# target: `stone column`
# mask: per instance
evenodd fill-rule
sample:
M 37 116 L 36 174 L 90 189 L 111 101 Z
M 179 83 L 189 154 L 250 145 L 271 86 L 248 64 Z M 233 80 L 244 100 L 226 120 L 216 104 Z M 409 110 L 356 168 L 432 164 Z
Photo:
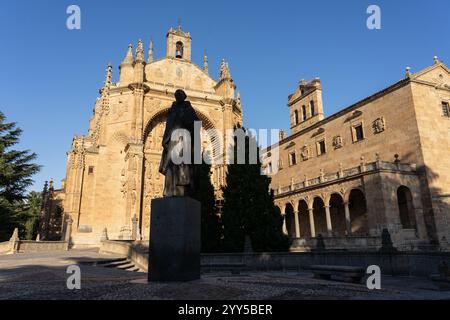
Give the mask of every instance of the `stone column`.
M 327 230 L 328 236 L 332 236 L 332 225 L 330 211 L 330 206 L 325 206 L 326 220 L 327 226 Z
M 310 208 L 308 209 L 309 213 L 310 224 L 311 232 L 311 237 L 313 237 L 313 239 L 316 235 L 315 228 L 314 215 L 313 213 L 314 209 L 312 208 Z
M 70 248 L 70 244 L 71 234 L 73 220 L 72 220 L 70 216 L 66 221 L 66 231 L 64 239 L 67 243 L 67 245 L 66 249 L 68 250 Z
M 345 212 L 345 216 L 346 226 L 347 236 L 350 236 L 352 234 L 351 227 L 351 220 L 350 216 L 349 203 L 347 202 L 344 203 Z
M 14 254 L 18 253 L 19 249 L 19 245 L 20 241 L 19 235 L 18 228 L 15 228 L 13 234 L 10 239 L 9 241 L 10 247 L 10 253 Z
M 283 233 L 284 235 L 288 235 L 288 233 L 286 225 L 286 214 L 284 213 L 282 214 L 283 218 L 283 225 L 282 230 L 283 228 Z
M 295 232 L 296 238 L 300 238 L 301 235 L 300 234 L 299 216 L 299 212 L 297 211 L 294 212 L 295 226 Z

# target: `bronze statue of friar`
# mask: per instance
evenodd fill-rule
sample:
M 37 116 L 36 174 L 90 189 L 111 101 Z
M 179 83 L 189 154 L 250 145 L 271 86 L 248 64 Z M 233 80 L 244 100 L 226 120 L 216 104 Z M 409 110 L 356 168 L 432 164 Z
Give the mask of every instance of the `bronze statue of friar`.
M 173 197 L 192 196 L 195 189 L 196 172 L 194 159 L 199 159 L 196 153 L 201 153 L 201 150 L 195 150 L 194 145 L 194 141 L 200 141 L 200 126 L 195 126 L 195 121 L 200 121 L 194 109 L 189 101 L 185 101 L 187 97 L 184 91 L 179 89 L 175 93 L 175 101 L 169 110 L 166 123 L 166 126 L 162 141 L 163 151 L 159 169 L 159 172 L 165 176 L 164 197 Z

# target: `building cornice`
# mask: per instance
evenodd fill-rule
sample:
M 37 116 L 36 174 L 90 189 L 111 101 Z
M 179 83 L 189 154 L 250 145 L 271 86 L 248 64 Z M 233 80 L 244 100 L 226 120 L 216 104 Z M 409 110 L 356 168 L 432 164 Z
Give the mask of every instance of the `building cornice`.
M 295 133 L 291 135 L 280 141 L 279 141 L 278 145 L 280 146 L 302 135 L 314 130 L 327 123 L 351 112 L 358 108 L 378 99 L 411 83 L 411 78 L 405 78 L 382 90 L 347 107 L 333 114 L 314 124 L 309 127 Z M 263 151 L 270 151 L 272 146 L 270 146 Z

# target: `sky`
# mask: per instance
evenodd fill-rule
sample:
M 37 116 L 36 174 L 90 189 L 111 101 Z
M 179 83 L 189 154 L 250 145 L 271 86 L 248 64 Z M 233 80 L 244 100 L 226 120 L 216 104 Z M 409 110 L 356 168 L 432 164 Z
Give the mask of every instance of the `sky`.
M 176 27 L 180 18 L 184 30 L 190 32 L 192 37 L 192 60 L 202 66 L 204 49 L 208 52 L 210 74 L 217 79 L 221 59 L 228 61 L 233 79 L 241 95 L 244 111 L 244 125 L 248 128 L 283 129 L 288 132 L 290 127 L 287 96 L 292 93 L 300 80 L 320 77 L 323 89 L 324 113 L 328 116 L 404 78 L 406 66 L 416 72 L 432 64 L 435 55 L 447 65 L 450 60 L 450 18 L 450 0 L 404 0 L 388 1 L 374 0 L 258 1 L 252 0 L 178 1 L 46 0 L 0 0 L 0 110 L 24 131 L 17 149 L 31 149 L 38 154 L 37 162 L 43 166 L 41 172 L 34 176 L 35 183 L 29 190 L 41 191 L 44 181 L 53 178 L 57 188 L 66 174 L 66 153 L 70 147 L 73 135 L 86 134 L 96 97 L 103 83 L 107 64 L 111 62 L 114 68 L 114 81 L 118 81 L 118 67 L 126 53 L 127 45 L 142 39 L 146 47 L 151 38 L 154 42 L 156 58 L 165 56 L 165 37 L 169 27 Z M 81 30 L 70 30 L 66 27 L 67 7 L 74 4 L 81 8 Z M 378 5 L 381 11 L 381 29 L 369 30 L 366 22 L 370 15 L 366 12 L 369 5 Z

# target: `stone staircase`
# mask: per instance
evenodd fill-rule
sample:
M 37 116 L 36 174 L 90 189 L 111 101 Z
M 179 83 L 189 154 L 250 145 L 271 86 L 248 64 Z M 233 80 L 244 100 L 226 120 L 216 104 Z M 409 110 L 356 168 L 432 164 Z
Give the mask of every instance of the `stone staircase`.
M 113 259 L 101 260 L 90 263 L 90 265 L 95 266 L 107 268 L 114 268 L 132 272 L 145 272 L 145 271 L 136 266 L 132 261 L 125 257 L 121 258 L 117 258 Z

